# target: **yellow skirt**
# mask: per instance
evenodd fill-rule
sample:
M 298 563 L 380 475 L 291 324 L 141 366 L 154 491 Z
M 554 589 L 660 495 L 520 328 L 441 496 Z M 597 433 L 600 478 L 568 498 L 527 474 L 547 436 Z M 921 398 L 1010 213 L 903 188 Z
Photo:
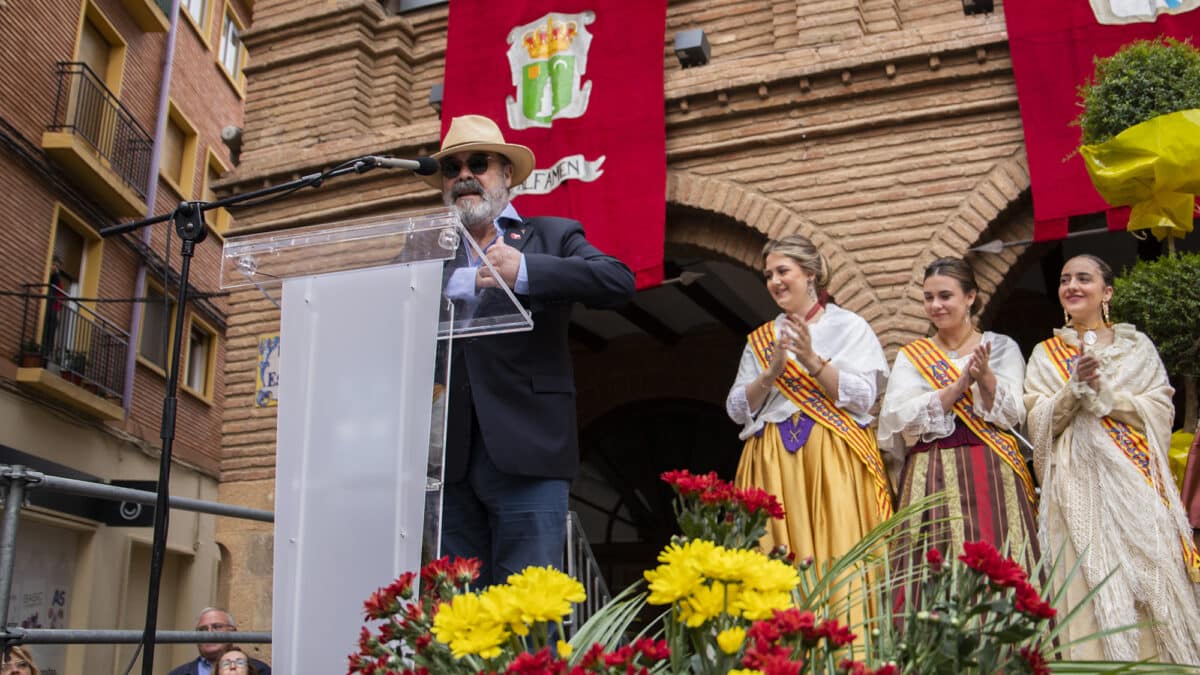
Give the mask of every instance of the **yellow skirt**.
M 747 438 L 734 481 L 737 487 L 760 487 L 779 499 L 785 511 L 784 520 L 769 519 L 766 533 L 759 543 L 763 551 L 768 552 L 781 544 L 798 559 L 812 557 L 817 574 L 823 575 L 826 564 L 843 555 L 884 519 L 879 514 L 872 476 L 845 442 L 822 425 L 815 424 L 805 445 L 793 454 L 783 446 L 778 426 L 768 423 L 760 436 Z M 832 593 L 826 606 L 832 616 L 847 624 L 857 635 L 851 654 L 865 643 L 870 621 L 877 614 L 871 585 L 876 573 L 872 570 L 859 570 L 848 575 L 863 575 Z
M 785 450 L 776 424 L 767 424 L 760 436 L 753 436 L 746 440 L 734 482 L 737 487 L 760 487 L 779 499 L 785 511 L 785 520 L 769 520 L 767 531 L 760 543 L 764 552 L 782 544 L 799 559 L 811 556 L 819 569 L 824 562 L 843 555 L 869 531 L 881 522 L 871 475 L 844 441 L 820 424 L 815 424 L 805 445 L 794 454 Z

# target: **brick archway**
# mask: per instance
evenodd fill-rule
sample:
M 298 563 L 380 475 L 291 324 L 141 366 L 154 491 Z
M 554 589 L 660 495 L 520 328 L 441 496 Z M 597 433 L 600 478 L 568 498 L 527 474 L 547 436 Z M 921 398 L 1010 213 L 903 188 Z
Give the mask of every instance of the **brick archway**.
M 913 260 L 905 287 L 886 305 L 844 246 L 791 208 L 735 182 L 674 170 L 668 173 L 667 202 L 723 217 L 685 226 L 668 221 L 665 239 L 667 244 L 690 246 L 754 268 L 758 266 L 758 254 L 765 239 L 796 233 L 808 236 L 829 259 L 833 272 L 829 289 L 842 305 L 869 320 L 889 354 L 903 344 L 925 334 L 929 324 L 922 310 L 920 283 L 925 266 L 940 256 L 967 257 L 975 270 L 985 311 L 1026 249 L 1009 247 L 998 254 L 969 254 L 968 249 L 994 238 L 1009 241 L 1032 237 L 1032 213 L 1028 204 L 1029 174 L 1024 148 L 1020 146 L 984 175 Z
M 1012 241 L 1031 238 L 1033 233 L 1032 209 L 1027 197 L 1030 184 L 1027 160 L 1023 147 L 1018 147 L 1009 157 L 994 166 L 976 185 L 957 210 L 946 219 L 913 262 L 910 281 L 900 303 L 877 330 L 882 343 L 890 351 L 921 335 L 929 326 L 922 307 L 921 282 L 925 267 L 936 258 L 949 256 L 966 258 L 975 272 L 982 306 L 981 315 L 986 315 L 992 302 L 1028 247 L 1005 248 L 999 253 L 970 253 L 968 249 L 994 239 Z
M 758 257 L 764 238 L 775 238 L 792 234 L 801 234 L 809 238 L 828 259 L 831 267 L 830 291 L 844 307 L 860 314 L 873 323 L 880 300 L 844 248 L 834 239 L 786 205 L 766 197 L 737 183 L 676 170 L 668 170 L 667 202 L 725 216 L 741 227 L 732 230 L 724 224 L 714 223 L 703 227 L 688 229 L 667 226 L 666 243 L 689 245 L 724 256 L 755 269 L 759 266 Z

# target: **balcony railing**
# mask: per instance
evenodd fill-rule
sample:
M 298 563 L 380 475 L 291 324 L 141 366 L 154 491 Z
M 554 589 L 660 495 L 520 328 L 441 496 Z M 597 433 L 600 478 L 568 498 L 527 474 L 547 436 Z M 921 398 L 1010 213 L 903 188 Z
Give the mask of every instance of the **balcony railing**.
M 94 394 L 111 399 L 121 399 L 130 335 L 65 294 L 61 288 L 47 284 L 24 284 L 24 306 L 22 318 L 21 345 L 17 360 L 19 366 L 44 368 L 58 372 L 64 379 Z M 42 317 L 39 329 L 39 313 Z
M 85 63 L 60 61 L 57 65 L 58 83 L 53 122 L 48 129 L 53 132 L 68 132 L 86 141 L 124 183 L 144 200 L 151 162 L 153 139 L 96 74 Z

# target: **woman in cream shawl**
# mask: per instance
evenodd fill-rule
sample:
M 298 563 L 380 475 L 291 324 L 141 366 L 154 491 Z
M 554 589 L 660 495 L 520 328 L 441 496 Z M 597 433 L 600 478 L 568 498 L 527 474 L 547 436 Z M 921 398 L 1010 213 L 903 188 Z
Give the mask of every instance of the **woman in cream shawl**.
M 1168 467 L 1167 451 L 1173 416 L 1172 391 L 1163 365 L 1151 341 L 1129 324 L 1108 325 L 1107 306 L 1112 294 L 1112 268 L 1097 258 L 1085 255 L 1072 258 L 1063 266 L 1058 293 L 1068 324 L 1034 349 L 1026 372 L 1025 397 L 1036 471 L 1043 485 L 1038 529 L 1045 556 L 1063 555 L 1052 583 L 1060 587 L 1073 564 L 1080 560 L 1079 572 L 1070 580 L 1060 613 L 1079 604 L 1090 590 L 1101 587 L 1085 608 L 1064 627 L 1064 643 L 1088 634 L 1152 621 L 1153 625 L 1121 632 L 1071 647 L 1067 658 L 1129 661 L 1143 659 L 1200 666 L 1200 558 L 1191 542 L 1191 533 Z

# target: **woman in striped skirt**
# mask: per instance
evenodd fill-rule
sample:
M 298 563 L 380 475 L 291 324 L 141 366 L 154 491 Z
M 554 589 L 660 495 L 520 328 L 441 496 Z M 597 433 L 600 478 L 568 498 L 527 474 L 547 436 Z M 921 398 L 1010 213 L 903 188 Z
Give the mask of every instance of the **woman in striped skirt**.
M 977 286 L 972 268 L 958 258 L 941 258 L 926 267 L 923 285 L 924 311 L 936 328 L 935 335 L 905 345 L 895 359 L 880 414 L 878 437 L 881 450 L 903 467 L 898 485 L 900 508 L 926 495 L 944 491 L 945 503 L 922 514 L 920 533 L 907 549 L 896 552 L 900 572 L 917 563 L 928 548 L 937 548 L 945 557 L 959 554 L 965 541 L 987 541 L 1031 570 L 1037 559 L 1034 492 L 1031 476 L 1014 436 L 1008 431 L 1020 425 L 1025 413 L 1022 398 L 1024 363 L 1018 345 L 1008 336 L 975 329 L 971 318 L 977 308 Z

